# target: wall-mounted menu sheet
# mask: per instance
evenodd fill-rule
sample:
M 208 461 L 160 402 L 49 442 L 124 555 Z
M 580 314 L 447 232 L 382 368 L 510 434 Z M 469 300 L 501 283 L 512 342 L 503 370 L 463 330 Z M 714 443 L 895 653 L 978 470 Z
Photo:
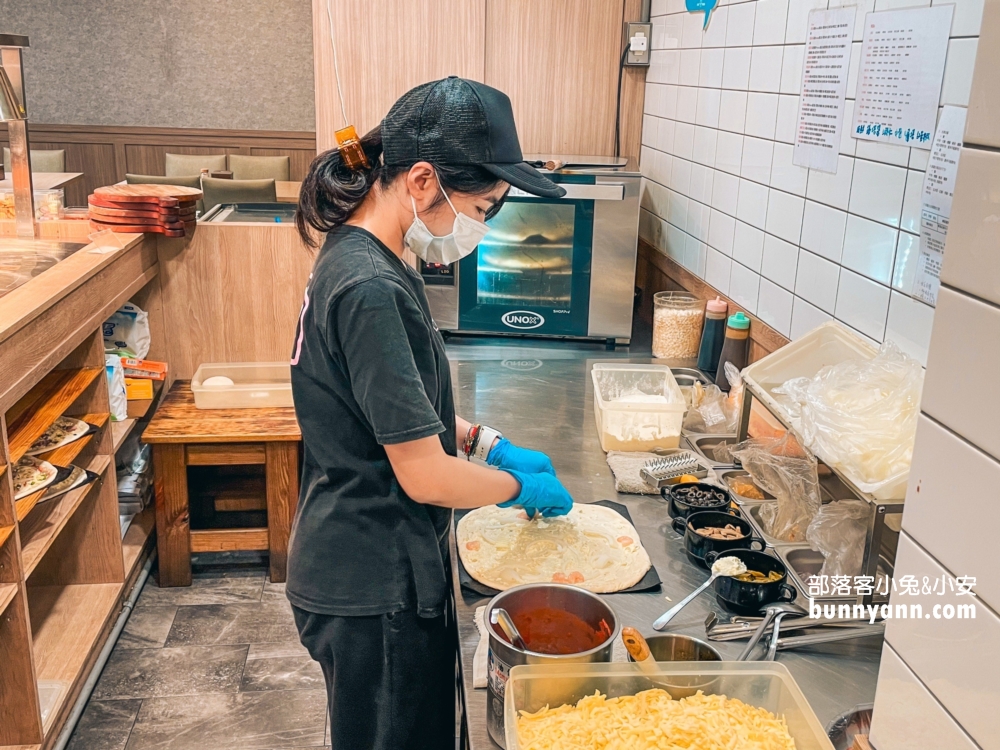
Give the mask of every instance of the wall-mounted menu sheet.
M 935 125 L 954 5 L 941 5 L 932 7 L 870 13 L 866 14 L 852 135 L 856 138 L 929 149 Z
M 836 173 L 841 140 L 855 16 L 855 5 L 831 10 L 814 10 L 809 13 L 807 39 L 793 159 L 795 165 Z
M 936 305 L 940 281 L 940 273 L 949 223 L 958 164 L 962 146 L 967 110 L 963 107 L 944 106 L 934 138 L 922 191 L 921 210 L 920 250 L 912 292 L 914 296 L 932 305 Z

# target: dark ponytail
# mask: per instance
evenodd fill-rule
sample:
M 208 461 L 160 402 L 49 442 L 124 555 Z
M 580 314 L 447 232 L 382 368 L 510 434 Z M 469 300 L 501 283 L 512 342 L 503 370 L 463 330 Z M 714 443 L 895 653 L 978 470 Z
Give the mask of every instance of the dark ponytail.
M 366 170 L 352 170 L 345 166 L 336 147 L 315 157 L 302 184 L 295 218 L 297 229 L 304 242 L 311 247 L 318 247 L 317 233 L 324 234 L 345 223 L 361 204 L 375 185 L 386 189 L 399 175 L 407 173 L 413 164 L 388 166 L 384 165 L 381 158 L 383 151 L 380 125 L 370 131 L 359 140 L 371 166 Z M 502 180 L 478 165 L 464 165 L 454 166 L 434 164 L 442 184 L 447 190 L 472 195 L 480 195 L 491 192 Z M 434 205 L 444 201 L 440 193 Z M 494 214 L 499 208 L 499 202 L 490 213 Z

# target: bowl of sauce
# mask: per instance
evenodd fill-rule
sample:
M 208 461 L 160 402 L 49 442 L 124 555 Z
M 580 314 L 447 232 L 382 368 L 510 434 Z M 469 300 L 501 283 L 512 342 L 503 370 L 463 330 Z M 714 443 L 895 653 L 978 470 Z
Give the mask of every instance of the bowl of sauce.
M 611 606 L 598 595 L 571 585 L 548 583 L 537 583 L 514 587 L 499 594 L 487 605 L 484 616 L 489 642 L 488 665 L 488 730 L 494 740 L 504 748 L 503 705 L 509 670 L 516 665 L 611 662 L 613 645 L 620 632 L 620 621 Z M 527 647 L 524 651 L 512 645 L 498 624 L 492 624 L 492 611 L 499 608 L 506 609 Z

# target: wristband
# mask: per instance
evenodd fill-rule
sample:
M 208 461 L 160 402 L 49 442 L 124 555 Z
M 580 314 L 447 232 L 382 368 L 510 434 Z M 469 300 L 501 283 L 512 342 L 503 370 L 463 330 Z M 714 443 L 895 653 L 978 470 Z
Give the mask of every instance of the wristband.
M 463 453 L 467 460 L 469 460 L 474 450 L 479 437 L 482 426 L 481 424 L 473 424 L 470 427 L 463 443 Z
M 485 425 L 481 425 L 471 452 L 470 457 L 476 458 L 485 462 L 496 439 L 504 437 L 501 433 L 493 428 Z

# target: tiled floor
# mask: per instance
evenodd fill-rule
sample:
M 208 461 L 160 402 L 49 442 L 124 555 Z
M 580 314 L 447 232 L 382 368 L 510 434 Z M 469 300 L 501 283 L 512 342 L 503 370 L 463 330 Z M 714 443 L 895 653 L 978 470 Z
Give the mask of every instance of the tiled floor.
M 282 585 L 267 582 L 265 561 L 247 554 L 196 557 L 192 587 L 160 589 L 150 576 L 132 615 L 103 672 L 69 746 L 69 750 L 277 750 L 281 748 L 317 748 L 329 745 L 323 676 L 300 644 Z

